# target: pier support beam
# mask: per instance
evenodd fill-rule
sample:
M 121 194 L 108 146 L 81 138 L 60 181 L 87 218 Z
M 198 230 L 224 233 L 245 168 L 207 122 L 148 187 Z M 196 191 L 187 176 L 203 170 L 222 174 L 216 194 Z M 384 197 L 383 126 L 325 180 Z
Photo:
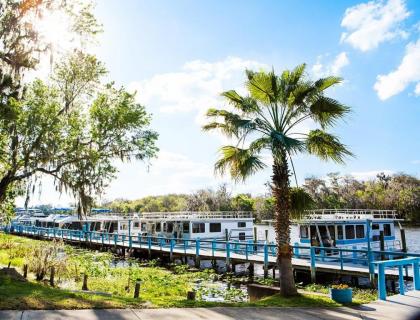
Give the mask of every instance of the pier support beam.
M 250 262 L 248 267 L 249 273 L 249 281 L 252 282 L 253 282 L 254 278 L 254 263 L 252 262 Z

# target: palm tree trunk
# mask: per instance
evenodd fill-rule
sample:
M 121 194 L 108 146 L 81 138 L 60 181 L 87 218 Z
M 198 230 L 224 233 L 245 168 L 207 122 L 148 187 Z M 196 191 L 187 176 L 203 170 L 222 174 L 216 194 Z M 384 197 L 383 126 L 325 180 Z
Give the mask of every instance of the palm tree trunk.
M 280 160 L 275 160 L 273 165 L 272 188 L 275 199 L 275 226 L 277 246 L 277 261 L 280 274 L 280 294 L 284 296 L 296 295 L 297 291 L 294 280 L 291 260 L 292 254 L 292 249 L 290 245 L 290 198 L 289 175 L 287 160 L 285 156 Z

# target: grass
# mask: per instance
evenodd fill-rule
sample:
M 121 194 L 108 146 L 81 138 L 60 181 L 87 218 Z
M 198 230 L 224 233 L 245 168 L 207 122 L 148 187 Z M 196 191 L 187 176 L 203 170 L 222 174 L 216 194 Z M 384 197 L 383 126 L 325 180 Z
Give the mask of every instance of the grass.
M 4 277 L 0 277 L 0 310 L 12 310 L 17 309 L 21 310 L 30 309 L 65 309 L 114 308 L 140 307 L 144 301 L 141 301 L 127 298 L 96 295 L 92 295 L 84 293 L 74 293 L 67 290 L 52 288 L 42 284 L 29 281 L 27 282 L 21 282 Z
M 351 288 L 353 289 L 353 304 L 364 304 L 369 303 L 373 301 L 376 301 L 378 296 L 377 294 L 377 290 L 373 289 L 372 289 Z M 306 286 L 305 285 L 304 290 L 308 292 L 313 292 L 325 294 L 329 294 L 329 287 L 324 285 L 318 284 L 310 284 Z
M 213 277 L 213 273 L 210 269 L 199 272 L 188 272 L 187 267 L 183 266 L 174 267 L 174 271 L 155 266 L 149 262 L 148 267 L 133 260 L 131 266 L 119 267 L 112 267 L 113 254 L 93 251 L 61 244 L 61 249 L 66 253 L 60 258 L 65 260 L 57 262 L 56 275 L 56 287 L 52 288 L 40 281 L 18 282 L 10 279 L 0 278 L 0 309 L 60 309 L 154 307 L 203 307 L 226 306 L 245 307 L 249 306 L 260 307 L 334 307 L 339 305 L 326 296 L 308 293 L 289 298 L 282 297 L 278 295 L 268 297 L 256 302 L 212 302 L 200 301 L 200 292 L 197 292 L 198 299 L 194 301 L 186 300 L 187 292 L 193 288 L 196 282 L 209 280 Z M 12 266 L 20 270 L 24 264 L 30 262 L 34 247 L 47 247 L 53 245 L 51 241 L 42 241 L 0 233 L 0 265 L 7 265 L 10 261 Z M 89 290 L 103 292 L 112 295 L 108 296 L 71 292 L 75 290 L 80 290 L 82 286 L 82 273 L 87 273 Z M 141 279 L 140 299 L 133 299 L 134 284 L 137 279 Z M 325 289 L 313 287 L 306 291 L 319 292 Z M 234 297 L 237 293 L 233 289 L 227 293 Z M 365 297 L 359 301 L 372 301 Z M 30 272 L 29 279 L 34 279 L 34 275 Z

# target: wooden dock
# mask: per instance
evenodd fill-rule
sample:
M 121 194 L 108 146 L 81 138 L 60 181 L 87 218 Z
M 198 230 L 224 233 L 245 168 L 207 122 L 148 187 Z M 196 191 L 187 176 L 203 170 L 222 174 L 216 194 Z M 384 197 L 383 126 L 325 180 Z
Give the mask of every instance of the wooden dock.
M 145 254 L 166 257 L 171 261 L 178 257 L 193 257 L 198 267 L 201 260 L 210 260 L 214 261 L 221 260 L 225 261 L 228 269 L 233 265 L 243 263 L 252 263 L 264 265 L 264 275 L 268 276 L 268 269 L 276 267 L 276 245 L 263 242 L 254 242 L 224 241 L 191 239 L 171 239 L 156 237 L 134 235 L 130 236 L 122 234 L 108 234 L 97 232 L 28 226 L 16 225 L 10 231 L 16 234 L 43 239 L 61 239 L 66 242 L 76 244 L 82 244 L 97 248 L 105 247 L 114 248 L 123 252 L 139 252 Z M 322 273 L 340 276 L 371 277 L 378 271 L 374 269 L 374 255 L 386 254 L 390 257 L 401 257 L 402 253 L 344 249 L 313 247 L 305 247 L 293 246 L 292 264 L 295 271 L 310 272 L 313 281 L 316 275 Z M 399 275 L 399 268 L 388 268 L 385 272 L 387 278 L 397 279 Z M 413 271 L 410 267 L 405 269 L 405 280 L 413 280 Z M 405 253 L 403 257 L 420 257 L 420 254 L 410 253 Z

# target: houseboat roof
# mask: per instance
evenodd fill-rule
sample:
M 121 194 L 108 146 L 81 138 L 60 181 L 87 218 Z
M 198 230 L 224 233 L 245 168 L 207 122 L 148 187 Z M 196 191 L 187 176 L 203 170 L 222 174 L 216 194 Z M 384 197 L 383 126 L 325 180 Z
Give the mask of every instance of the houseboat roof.
M 234 220 L 243 219 L 253 219 L 253 216 L 251 212 L 235 211 L 224 211 L 202 212 L 185 211 L 181 212 L 154 212 L 142 213 L 138 215 L 141 220 L 152 220 L 178 221 L 201 220 L 211 220 L 230 219 Z
M 301 215 L 297 222 L 300 223 L 334 221 L 349 221 L 374 220 L 403 220 L 398 217 L 396 210 L 389 210 L 367 209 L 318 209 L 314 210 L 307 210 L 303 213 Z

